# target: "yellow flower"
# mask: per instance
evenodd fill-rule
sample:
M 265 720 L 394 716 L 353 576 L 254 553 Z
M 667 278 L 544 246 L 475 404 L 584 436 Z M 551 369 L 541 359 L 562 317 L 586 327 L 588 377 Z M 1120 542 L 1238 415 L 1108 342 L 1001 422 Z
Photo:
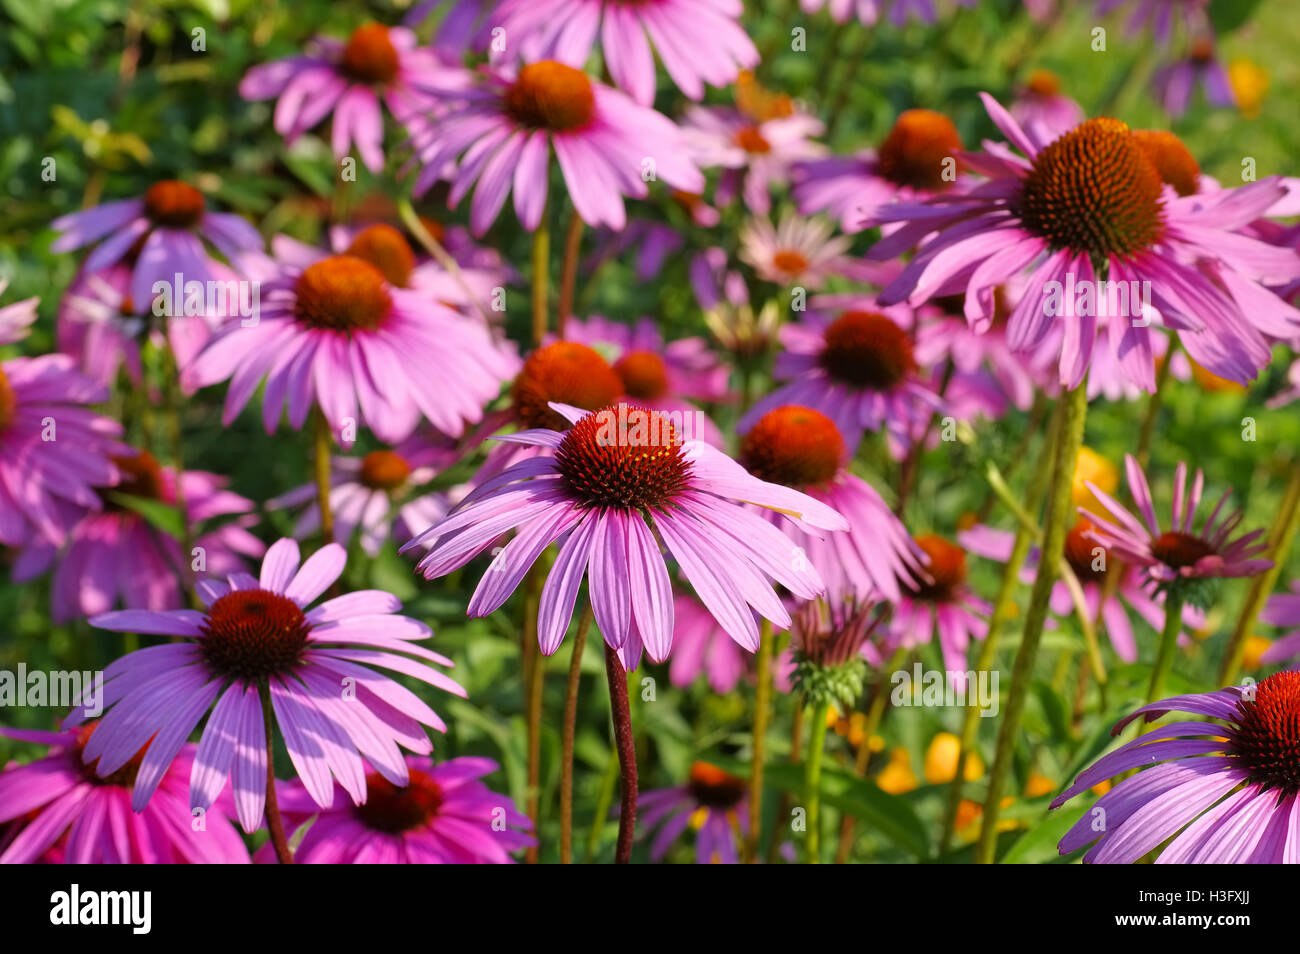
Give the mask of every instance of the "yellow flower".
M 1191 366 L 1194 381 L 1205 391 L 1209 393 L 1245 393 L 1248 389 L 1239 383 L 1221 377 L 1199 365 L 1189 357 L 1188 360 Z
M 918 787 L 918 781 L 910 763 L 910 755 L 904 747 L 896 747 L 890 753 L 889 762 L 876 778 L 877 785 L 885 792 L 897 795 L 912 791 Z
M 1112 780 L 1106 779 L 1091 787 L 1091 791 L 1100 796 L 1106 794 L 1112 787 Z
M 960 740 L 954 733 L 940 732 L 934 736 L 927 750 L 924 761 L 924 775 L 928 784 L 943 784 L 953 781 L 960 752 Z M 972 752 L 967 760 L 965 768 L 965 781 L 975 781 L 983 776 L 984 766 L 977 752 Z
M 1270 78 L 1266 71 L 1247 58 L 1239 56 L 1228 65 L 1228 78 L 1240 111 L 1248 118 L 1253 118 L 1259 115 L 1261 103 L 1269 88 Z
M 1103 516 L 1108 513 L 1083 482 L 1089 481 L 1109 495 L 1114 496 L 1118 488 L 1119 476 L 1118 468 L 1111 462 L 1086 446 L 1081 446 L 1076 459 L 1076 466 L 1072 489 L 1072 501 L 1075 506 L 1081 507 Z
M 1243 667 L 1248 670 L 1257 670 L 1260 666 L 1260 657 L 1272 643 L 1264 637 L 1256 635 L 1252 635 L 1247 638 L 1243 656 Z
M 1035 771 L 1033 771 L 1026 783 L 1024 793 L 1026 798 L 1034 798 L 1054 792 L 1057 786 L 1053 780 Z

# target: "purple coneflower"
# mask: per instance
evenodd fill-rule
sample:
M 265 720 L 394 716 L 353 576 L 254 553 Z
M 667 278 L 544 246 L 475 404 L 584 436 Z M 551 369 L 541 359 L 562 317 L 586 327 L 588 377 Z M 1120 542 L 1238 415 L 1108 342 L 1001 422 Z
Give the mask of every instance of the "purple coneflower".
M 399 122 L 410 125 L 419 122 L 419 115 L 432 109 L 456 74 L 433 50 L 420 47 L 414 33 L 406 28 L 371 23 L 358 27 L 345 42 L 331 37 L 316 37 L 308 53 L 253 67 L 243 78 L 238 91 L 247 100 L 277 99 L 273 126 L 290 144 L 333 112 L 331 139 L 334 156 L 342 160 L 354 144 L 368 170 L 382 172 L 384 127 L 380 99 Z
M 1088 120 L 1048 144 L 1026 133 L 994 99 L 981 93 L 990 116 L 1025 159 L 1000 144 L 962 158 L 990 180 L 966 192 L 945 194 L 922 203 L 897 202 L 880 206 L 867 219 L 869 225 L 901 224 L 873 247 L 868 257 L 889 260 L 913 245 L 919 249 L 902 273 L 881 295 L 881 302 L 909 301 L 915 306 L 935 296 L 965 293 L 965 318 L 981 330 L 995 315 L 994 290 L 1022 272 L 1029 276 L 1024 292 L 1008 319 L 1008 339 L 1017 351 L 1040 347 L 1052 329 L 1061 326 L 1059 361 L 1062 384 L 1074 389 L 1086 374 L 1095 345 L 1102 333 L 1133 381 L 1150 392 L 1156 387 L 1147 310 L 1157 313 L 1165 327 L 1177 329 L 1191 357 L 1214 373 L 1241 383 L 1248 382 L 1272 357 L 1266 335 L 1291 339 L 1300 329 L 1300 313 L 1266 288 L 1300 275 L 1300 256 L 1238 233 L 1287 193 L 1280 180 L 1265 180 L 1207 195 L 1179 196 L 1166 189 L 1159 170 L 1126 124 L 1110 118 Z M 1118 293 L 1137 291 L 1137 307 L 1126 294 L 1128 315 L 1115 315 L 1123 306 Z
M 197 747 L 183 744 L 168 764 L 150 803 L 133 811 L 131 792 L 147 750 L 142 748 L 113 772 L 101 777 L 82 754 L 100 723 L 93 722 L 62 732 L 29 731 L 0 728 L 0 735 L 52 747 L 45 757 L 0 771 L 0 864 L 62 863 L 77 864 L 247 864 L 250 860 L 246 846 L 229 818 L 234 812 L 228 788 L 224 788 L 199 821 L 191 809 L 186 790 Z
M 756 67 L 760 55 L 740 23 L 742 0 L 503 0 L 490 21 L 523 40 L 516 47 L 527 60 L 554 58 L 580 69 L 586 62 L 600 32 L 602 59 L 616 85 L 644 107 L 653 104 L 656 88 L 655 51 L 675 85 L 691 100 L 702 99 L 705 85 L 724 88 L 736 79 L 741 69 Z
M 934 23 L 938 17 L 934 0 L 801 0 L 801 8 L 806 13 L 814 13 L 826 7 L 832 19 L 839 23 L 847 22 L 851 16 L 855 16 L 863 26 L 875 26 L 883 12 L 893 26 L 902 26 L 910 18 L 926 23 Z M 976 0 L 953 0 L 957 6 L 972 6 Z
M 680 786 L 643 792 L 640 797 L 640 820 L 647 831 L 663 823 L 651 846 L 651 860 L 659 861 L 688 827 L 695 828 L 696 858 L 699 864 L 719 863 L 739 864 L 739 846 L 748 831 L 748 781 L 703 761 L 692 763 L 688 782 Z
M 128 258 L 133 264 L 129 294 L 139 311 L 155 300 L 154 286 L 158 281 L 172 287 L 178 272 L 185 282 L 222 281 L 225 276 L 217 269 L 203 242 L 208 242 L 232 263 L 242 254 L 262 250 L 263 242 L 258 230 L 238 215 L 208 211 L 204 194 L 191 185 L 174 179 L 153 183 L 140 198 L 115 201 L 57 218 L 51 226 L 60 233 L 50 250 L 61 253 L 99 242 L 82 264 L 82 273 L 92 274 Z
M 497 341 L 483 324 L 412 289 L 394 287 L 376 264 L 350 254 L 330 256 L 321 251 L 319 260 L 303 267 L 259 257 L 245 259 L 246 267 L 263 278 L 261 316 L 257 323 L 231 322 L 219 330 L 184 373 L 200 386 L 230 379 L 223 419 L 227 427 L 266 378 L 261 411 L 267 433 L 273 432 L 287 402 L 290 427 L 301 429 L 314 402 L 337 435 L 349 424 L 364 423 L 385 443 L 397 444 L 411 435 L 423 414 L 441 432 L 459 437 L 467 423 L 482 420 L 483 410 L 518 367 L 513 348 Z
M 1277 673 L 1256 684 L 1170 698 L 1143 706 L 1117 724 L 1113 734 L 1141 715 L 1149 722 L 1169 712 L 1187 712 L 1204 718 L 1199 721 L 1177 721 L 1155 728 L 1097 761 L 1051 804 L 1053 809 L 1098 783 L 1134 769 L 1140 770 L 1111 788 L 1076 823 L 1058 844 L 1061 855 L 1092 845 L 1082 859 L 1087 863 L 1135 863 L 1164 844 L 1156 863 L 1271 864 L 1300 862 L 1300 670 Z
M 137 771 L 132 804 L 138 811 L 146 806 L 174 757 L 204 715 L 210 713 L 199 742 L 190 781 L 190 806 L 207 809 L 230 777 L 239 824 L 249 833 L 261 824 L 267 793 L 269 725 L 279 725 L 293 768 L 318 806 L 326 809 L 334 802 L 333 775 L 358 805 L 367 797 L 365 760 L 393 785 L 406 785 L 410 774 L 397 746 L 422 755 L 432 750 L 424 725 L 445 732 L 445 724 L 420 697 L 371 666 L 396 671 L 462 697 L 466 692 L 456 682 L 419 659 L 450 666 L 448 659 L 417 644 L 432 635 L 425 624 L 396 614 L 401 602 L 384 590 L 364 590 L 345 594 L 306 609 L 340 577 L 347 556 L 341 546 L 329 543 L 300 565 L 298 544 L 282 538 L 267 551 L 258 580 L 245 573 L 197 584 L 206 610 L 118 611 L 93 618 L 91 624 L 109 630 L 180 638 L 127 654 L 106 667 L 102 702 L 107 710 L 84 752 L 104 776 L 120 770 L 146 742 L 149 747 Z M 86 718 L 80 707 L 64 723 L 77 724 Z
M 901 595 L 895 604 L 888 628 L 893 645 L 908 648 L 928 643 L 937 635 L 945 667 L 951 674 L 964 676 L 970 636 L 981 640 L 987 635 L 987 619 L 992 610 L 990 604 L 976 596 L 969 587 L 966 553 L 961 547 L 936 534 L 926 534 L 916 538 L 916 543 L 925 553 L 926 578 L 914 583 L 905 582 Z
M 1096 11 L 1098 16 L 1105 16 L 1127 5 L 1133 7 L 1126 26 L 1131 35 L 1149 27 L 1155 39 L 1161 43 L 1167 42 L 1171 36 L 1175 20 L 1179 20 L 1184 28 L 1190 30 L 1204 23 L 1208 0 L 1097 0 Z
M 1075 101 L 1061 92 L 1060 79 L 1048 70 L 1036 69 L 1030 73 L 1018 96 L 1009 109 L 1010 115 L 1025 129 L 1032 132 L 1036 139 L 1049 141 L 1077 126 L 1085 120 L 1086 116 L 1081 106 Z
M 69 532 L 65 549 L 37 540 L 23 550 L 14 566 L 14 581 L 26 582 L 55 566 L 51 595 L 51 614 L 55 623 L 106 612 L 119 605 L 127 609 L 166 610 L 183 607 L 187 565 L 201 567 L 203 573 L 224 577 L 247 570 L 245 559 L 261 557 L 266 547 L 246 528 L 257 521 L 254 502 L 227 490 L 227 479 L 205 471 L 186 471 L 178 481 L 174 468 L 163 466 L 146 450 L 112 458 L 120 477 L 112 487 L 99 488 L 103 506 L 86 514 Z M 177 539 L 150 523 L 134 506 L 160 505 L 175 509 L 183 496 L 188 527 L 223 518 L 234 518 L 195 537 L 191 553 L 184 553 Z
M 553 404 L 574 426 L 564 433 L 543 429 L 525 430 L 499 439 L 551 448 L 553 456 L 525 459 L 480 485 L 453 513 L 406 546 L 428 544 L 430 548 L 417 567 L 430 580 L 464 565 L 509 530 L 519 529 L 482 578 L 468 606 L 469 616 L 484 616 L 500 608 L 548 544 L 563 541 L 540 595 L 538 637 L 543 654 L 553 654 L 565 636 L 583 576 L 588 576 L 590 601 L 603 637 L 629 671 L 638 663 L 643 648 L 658 662 L 669 656 L 674 625 L 672 591 L 660 541 L 668 548 L 699 597 L 731 637 L 753 653 L 759 645 L 756 612 L 785 628 L 791 619 L 768 581 L 775 580 L 797 595 L 810 599 L 824 589 L 821 578 L 790 539 L 740 502 L 779 510 L 807 530 L 847 530 L 846 520 L 823 503 L 797 491 L 757 479 L 719 451 L 699 440 L 682 442 L 667 415 L 621 404 L 593 413 Z
M 847 470 L 848 456 L 843 438 L 831 419 L 819 411 L 799 405 L 783 405 L 766 412 L 748 430 L 741 443 L 738 460 L 754 477 L 802 491 L 843 516 L 848 523 L 848 532 L 821 537 L 787 525 L 782 513 L 765 509 L 761 514 L 798 542 L 804 554 L 825 581 L 831 599 L 899 599 L 900 582 L 922 578 L 924 553 L 873 487 Z
M 355 805 L 342 788 L 335 786 L 333 803 L 320 807 L 297 779 L 281 785 L 280 800 L 288 833 L 307 827 L 293 859 L 299 864 L 513 864 L 510 853 L 535 843 L 525 832 L 533 827 L 531 821 L 517 810 L 510 797 L 489 790 L 480 779 L 500 768 L 493 760 L 476 757 L 459 757 L 435 764 L 430 758 L 405 756 L 409 780 L 398 786 L 373 769 L 367 772 L 365 802 Z
M 425 133 L 413 139 L 421 169 L 415 188 L 418 194 L 446 175 L 449 162 L 461 160 L 451 175 L 450 205 L 455 206 L 477 183 L 469 217 L 473 232 L 480 235 L 493 223 L 513 188 L 515 212 L 526 230 L 537 229 L 547 202 L 549 157 L 553 147 L 574 207 L 587 224 L 623 229 L 626 219 L 623 197 L 647 198 L 647 174 L 679 190 L 702 193 L 705 179 L 689 156 L 681 131 L 667 117 L 590 78 L 580 70 L 552 59 L 524 64 L 516 73 L 486 69 L 478 86 L 457 94 L 461 101 Z
M 1176 119 L 1187 111 L 1195 88 L 1198 83 L 1203 87 L 1207 102 L 1212 106 L 1226 108 L 1236 106 L 1236 99 L 1226 70 L 1216 56 L 1212 37 L 1201 37 L 1193 41 L 1186 57 L 1158 70 L 1152 80 L 1156 95 L 1166 112 Z
M 844 236 L 832 237 L 833 226 L 821 219 L 805 219 L 787 213 L 775 227 L 767 218 L 751 218 L 740 230 L 740 259 L 751 266 L 761 279 L 784 286 L 796 284 L 818 289 L 829 277 L 846 266 L 845 254 L 850 244 L 850 239 Z

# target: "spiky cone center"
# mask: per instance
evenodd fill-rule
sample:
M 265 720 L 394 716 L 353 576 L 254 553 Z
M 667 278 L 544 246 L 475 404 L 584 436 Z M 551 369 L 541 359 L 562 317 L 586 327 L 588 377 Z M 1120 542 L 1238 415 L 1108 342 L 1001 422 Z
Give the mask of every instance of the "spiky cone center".
M 369 489 L 390 492 L 400 489 L 408 479 L 412 471 L 410 464 L 403 456 L 392 450 L 375 450 L 363 456 L 359 476 L 360 482 Z
M 622 381 L 625 395 L 639 400 L 652 401 L 661 398 L 668 392 L 669 385 L 667 369 L 662 357 L 653 352 L 644 350 L 629 351 L 614 363 L 613 369 Z
M 849 311 L 839 316 L 824 332 L 824 346 L 820 358 L 821 367 L 832 377 L 855 388 L 885 391 L 896 387 L 917 370 L 912 341 L 901 327 L 886 315 L 862 311 Z
M 375 330 L 385 322 L 391 312 L 392 298 L 383 273 L 371 263 L 350 255 L 340 255 L 326 258 L 305 268 L 295 282 L 295 315 L 299 322 L 312 328 L 346 333 Z
M 438 813 L 445 799 L 443 791 L 428 773 L 410 768 L 408 785 L 399 787 L 376 772 L 367 773 L 366 782 L 367 800 L 353 809 L 358 818 L 370 829 L 395 835 L 426 827 Z
M 1047 146 L 1038 154 L 1013 206 L 1027 229 L 1057 248 L 1088 255 L 1097 266 L 1113 255 L 1127 256 L 1156 244 L 1164 231 L 1161 175 L 1123 122 L 1108 117 L 1085 121 Z
M 1229 749 L 1244 765 L 1252 782 L 1290 794 L 1300 791 L 1300 671 L 1292 670 L 1273 674 L 1256 685 L 1249 687 L 1248 696 L 1239 702 L 1238 726 L 1230 735 Z
M 119 474 L 119 480 L 115 485 L 99 490 L 105 510 L 111 512 L 129 512 L 128 508 L 114 500 L 111 495 L 122 495 L 156 501 L 165 501 L 165 483 L 161 465 L 150 452 L 142 450 L 132 456 L 113 456 L 112 461 Z
M 804 251 L 796 248 L 780 248 L 771 255 L 771 267 L 785 280 L 792 280 L 806 271 L 810 265 L 810 261 Z
M 963 149 L 962 140 L 951 120 L 940 113 L 924 109 L 913 109 L 902 113 L 877 151 L 877 173 L 897 185 L 925 191 L 942 191 L 953 184 L 958 153 Z
M 749 154 L 758 155 L 763 155 L 771 152 L 772 147 L 757 125 L 748 124 L 738 128 L 733 137 L 734 144 Z
M 691 466 L 683 453 L 681 438 L 667 414 L 620 403 L 586 415 L 566 433 L 555 453 L 556 467 L 572 497 L 587 507 L 641 512 L 667 508 L 679 494 L 690 487 Z
M 568 429 L 568 421 L 548 406 L 550 402 L 566 404 L 585 410 L 594 410 L 613 404 L 623 392 L 623 382 L 605 359 L 592 348 L 573 342 L 560 341 L 538 348 L 530 354 L 512 386 L 511 395 L 516 419 L 526 428 L 547 428 L 558 431 Z
M 591 80 L 580 70 L 552 59 L 525 65 L 504 94 L 505 109 L 512 119 L 526 127 L 560 133 L 580 130 L 590 125 L 595 117 L 595 99 Z
M 827 416 L 814 409 L 797 405 L 787 405 L 771 410 L 758 420 L 741 441 L 740 461 L 753 475 L 763 480 L 799 489 L 826 484 L 837 475 L 846 453 L 845 443 L 836 426 Z
M 1162 181 L 1174 188 L 1179 196 L 1195 195 L 1199 188 L 1200 165 L 1181 139 L 1171 132 L 1160 130 L 1135 130 L 1131 133 L 1143 152 L 1154 165 Z
M 1093 523 L 1081 517 L 1067 533 L 1064 548 L 1064 555 L 1074 574 L 1080 583 L 1098 583 L 1105 579 L 1112 557 L 1101 544 L 1084 535 L 1093 528 Z
M 13 423 L 16 417 L 18 404 L 16 393 L 9 381 L 2 365 L 0 365 L 0 434 L 8 429 Z
M 1047 70 L 1037 69 L 1030 73 L 1026 85 L 1028 91 L 1038 96 L 1045 97 L 1054 97 L 1060 94 L 1060 82 L 1057 75 Z
M 915 539 L 927 558 L 926 571 L 931 581 L 920 580 L 911 585 L 917 599 L 935 603 L 953 602 L 967 580 L 968 572 L 965 550 L 937 534 L 925 534 Z
M 260 589 L 234 590 L 215 600 L 200 627 L 203 637 L 199 644 L 204 661 L 210 670 L 218 675 L 251 684 L 263 682 L 273 676 L 289 673 L 301 662 L 311 627 L 298 605 L 283 595 Z
M 745 796 L 747 789 L 747 780 L 727 772 L 709 762 L 697 761 L 692 764 L 687 785 L 694 800 L 702 806 L 712 809 L 725 811 L 735 808 Z
M 388 29 L 379 23 L 369 23 L 357 28 L 351 35 L 344 49 L 341 60 L 342 69 L 353 79 L 359 82 L 386 85 L 392 82 L 398 74 L 400 66 L 398 53 L 390 38 Z
M 200 222 L 205 211 L 205 200 L 203 194 L 189 184 L 176 180 L 164 180 L 153 184 L 146 190 L 143 201 L 146 215 L 155 225 L 166 228 L 185 229 L 193 228 Z
M 129 789 L 134 786 L 138 772 L 149 747 L 149 743 L 145 744 L 136 754 L 117 770 L 105 776 L 101 776 L 96 772 L 97 759 L 92 763 L 85 763 L 84 758 L 84 751 L 99 724 L 98 719 L 83 724 L 76 729 L 73 745 L 76 753 L 76 762 L 80 765 L 83 778 L 91 784 L 99 786 L 113 786 Z
M 344 254 L 366 261 L 378 269 L 390 285 L 401 288 L 409 287 L 411 275 L 416 265 L 415 255 L 409 243 L 399 230 L 387 224 L 375 224 L 362 229 L 351 241 Z
M 1210 543 L 1195 535 L 1169 530 L 1153 540 L 1151 546 L 1152 555 L 1167 566 L 1175 570 L 1192 567 L 1203 558 L 1215 555 L 1216 551 Z

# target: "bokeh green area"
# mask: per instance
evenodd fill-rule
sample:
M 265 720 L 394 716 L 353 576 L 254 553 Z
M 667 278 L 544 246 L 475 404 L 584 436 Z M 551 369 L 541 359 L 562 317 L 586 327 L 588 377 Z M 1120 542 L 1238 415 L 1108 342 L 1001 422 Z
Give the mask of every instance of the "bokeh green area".
M 342 188 L 320 129 L 288 149 L 271 127 L 271 104 L 243 102 L 236 85 L 251 66 L 297 52 L 314 33 L 342 35 L 368 18 L 396 24 L 405 7 L 320 0 L 136 3 L 102 0 L 0 0 L 0 275 L 12 282 L 0 304 L 39 295 L 41 318 L 29 340 L 4 352 L 38 354 L 52 349 L 55 307 L 76 269 L 77 256 L 50 253 L 51 219 L 87 204 L 139 194 L 153 180 L 181 177 L 201 187 L 213 203 L 246 215 L 269 236 L 281 231 L 309 241 L 370 194 L 404 195 L 410 183 L 396 174 L 406 152 L 390 128 L 388 171 Z M 929 26 L 836 29 L 825 15 L 802 15 L 793 0 L 748 2 L 745 24 L 767 57 L 757 73 L 767 87 L 790 94 L 830 123 L 832 148 L 843 153 L 877 143 L 903 108 L 924 107 L 950 114 L 969 145 L 996 134 L 976 96 L 983 89 L 1007 103 L 1032 69 L 1050 69 L 1090 114 L 1114 114 L 1137 128 L 1170 128 L 1183 138 L 1206 171 L 1228 186 L 1240 182 L 1243 158 L 1254 158 L 1256 175 L 1300 174 L 1300 125 L 1296 124 L 1300 31 L 1293 0 L 1214 2 L 1222 60 L 1248 59 L 1270 79 L 1256 114 L 1208 107 L 1198 93 L 1188 114 L 1171 124 L 1150 93 L 1151 74 L 1177 52 L 1126 32 L 1122 15 L 1098 21 L 1089 3 L 1070 3 L 1047 25 L 1030 21 L 1017 1 L 982 2 Z M 345 582 L 391 589 L 436 630 L 435 648 L 453 657 L 469 700 L 434 699 L 451 730 L 435 742 L 436 757 L 483 753 L 504 765 L 494 784 L 523 803 L 526 741 L 520 704 L 518 596 L 486 620 L 464 618 L 481 563 L 447 579 L 425 584 L 391 546 L 373 563 L 354 547 Z M 1280 388 L 1289 352 L 1279 346 L 1275 363 L 1248 391 L 1208 391 L 1195 382 L 1170 380 L 1155 429 L 1149 471 L 1159 507 L 1167 511 L 1176 463 L 1205 469 L 1207 497 L 1232 487 L 1248 527 L 1272 527 L 1289 472 L 1300 464 L 1300 412 L 1264 406 Z M 1070 619 L 1046 635 L 1011 788 L 1017 794 L 1035 771 L 1059 784 L 1108 743 L 1107 727 L 1140 695 L 1154 654 L 1156 634 L 1135 618 L 1141 662 L 1125 667 L 1102 640 L 1112 683 L 1105 712 L 1091 689 L 1079 721 L 1071 713 L 1083 638 Z M 695 757 L 744 768 L 749 756 L 750 688 L 720 696 L 701 681 L 685 691 L 669 686 L 666 666 L 644 665 L 633 698 L 643 789 L 682 784 Z M 909 530 L 950 534 L 988 499 L 983 469 L 993 460 L 1020 491 L 1036 465 L 1044 428 L 1041 419 L 1013 411 L 927 453 L 905 515 Z M 223 428 L 219 387 L 188 401 L 181 417 L 187 465 L 230 476 L 233 489 L 259 503 L 310 479 L 308 437 L 283 427 L 268 438 L 255 408 Z M 123 652 L 125 638 L 78 623 L 51 625 L 48 584 L 0 585 L 0 668 L 98 669 Z M 855 858 L 899 862 L 933 855 L 944 790 L 923 780 L 900 797 L 849 779 L 831 808 L 861 815 Z M 614 841 L 608 808 L 616 779 L 599 649 L 588 644 L 580 699 L 575 807 L 580 858 L 593 830 L 593 858 L 608 860 Z M 669 336 L 706 333 L 679 254 L 654 282 L 638 281 L 630 255 L 580 280 L 578 313 L 628 319 L 653 315 Z M 1176 662 L 1171 689 L 1208 690 L 1247 587 L 1229 580 L 1221 589 L 1205 633 Z M 569 642 L 548 664 L 543 735 L 543 861 L 556 857 L 559 726 Z M 917 776 L 934 733 L 959 730 L 961 710 L 916 708 L 890 711 L 871 775 L 894 748 L 905 749 Z M 1042 798 L 1018 800 L 1005 814 L 1022 826 L 1004 835 L 1019 861 L 1055 860 L 1055 840 L 1078 808 L 1048 818 Z M 1135 449 L 1147 400 L 1091 405 L 1084 443 L 1115 462 Z M 661 191 L 629 215 L 671 222 L 688 233 L 688 251 L 716 244 L 734 253 L 745 213 L 733 205 L 716 229 L 700 230 Z M 114 412 L 132 407 L 127 434 L 167 459 L 160 413 L 117 397 Z M 507 211 L 484 239 L 527 275 L 529 240 Z M 777 762 L 788 753 L 793 700 L 779 695 L 768 750 Z M 872 443 L 859 466 L 887 495 L 898 466 Z M 519 341 L 527 334 L 528 288 L 511 288 L 506 316 Z M 60 714 L 28 708 L 3 713 L 5 724 L 50 729 Z M 971 558 L 973 588 L 991 599 L 999 567 Z M 267 514 L 257 530 L 267 541 L 290 530 L 285 514 Z M 661 79 L 658 108 L 679 116 L 686 101 Z M 1005 693 L 1018 631 L 1013 621 L 999 657 Z M 831 735 L 830 775 L 853 761 L 847 743 Z M 433 196 L 418 206 L 444 223 L 466 221 Z M 0 762 L 30 757 L 35 748 L 0 740 Z M 985 719 L 978 744 L 990 763 L 996 719 Z M 780 294 L 779 289 L 753 279 L 750 292 L 757 303 Z M 1279 585 L 1300 576 L 1300 559 L 1293 555 Z M 796 785 L 796 772 L 773 770 L 776 785 Z M 920 654 L 927 668 L 942 668 L 935 646 Z M 1091 48 L 1097 25 L 1107 29 L 1106 51 Z M 789 49 L 796 28 L 806 29 L 806 50 Z M 1010 529 L 1010 516 L 995 506 L 989 522 Z M 693 850 L 683 841 L 669 859 L 689 860 Z M 726 433 L 735 417 L 720 409 L 716 418 Z M 57 172 L 52 182 L 40 174 L 48 158 Z M 730 102 L 729 92 L 712 90 L 711 101 Z M 565 224 L 552 202 L 553 231 Z M 1242 439 L 1251 418 L 1255 440 Z

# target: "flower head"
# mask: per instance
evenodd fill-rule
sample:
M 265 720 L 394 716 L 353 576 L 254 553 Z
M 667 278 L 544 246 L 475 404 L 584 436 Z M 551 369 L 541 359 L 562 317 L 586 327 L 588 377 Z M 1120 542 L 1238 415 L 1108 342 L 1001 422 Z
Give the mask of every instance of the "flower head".
M 747 781 L 703 760 L 692 763 L 688 781 L 680 786 L 643 792 L 639 799 L 640 822 L 646 830 L 660 828 L 651 846 L 651 858 L 658 861 L 689 826 L 695 829 L 696 859 L 699 864 L 717 863 L 734 864 L 739 862 L 739 843 L 748 830 Z

